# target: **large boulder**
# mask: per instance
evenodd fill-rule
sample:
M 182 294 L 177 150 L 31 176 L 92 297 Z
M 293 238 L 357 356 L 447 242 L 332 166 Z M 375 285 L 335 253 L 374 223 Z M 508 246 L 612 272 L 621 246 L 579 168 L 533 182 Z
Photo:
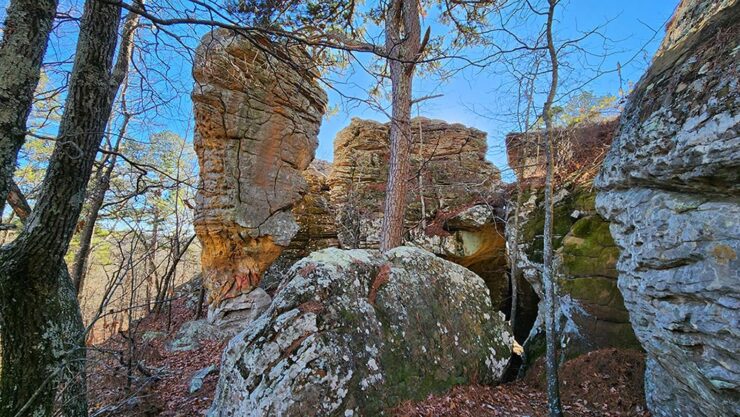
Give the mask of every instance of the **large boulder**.
M 401 246 L 384 254 L 376 251 L 327 249 L 313 253 L 291 268 L 268 311 L 231 341 L 223 355 L 221 374 L 210 416 L 377 416 L 404 400 L 425 398 L 429 394 L 443 391 L 455 385 L 476 382 L 492 383 L 500 379 L 511 355 L 513 339 L 502 314 L 493 310 L 484 282 L 471 271 L 419 249 Z
M 554 255 L 554 278 L 559 298 L 556 304 L 556 325 L 559 329 L 561 361 L 595 350 L 612 347 L 625 348 L 640 348 L 632 330 L 627 311 L 617 285 L 617 265 L 618 249 L 609 232 L 609 224 L 595 211 L 592 181 L 612 140 L 617 124 L 615 119 L 556 130 L 556 162 L 553 239 Z M 542 132 L 531 132 L 527 134 L 510 134 L 507 138 L 507 149 L 510 164 L 517 173 L 522 184 L 521 206 L 518 219 L 511 213 L 506 231 L 510 250 L 524 279 L 532 287 L 540 300 L 544 297 L 541 272 L 543 259 L 544 197 L 543 183 L 545 171 L 542 147 Z M 530 365 L 545 353 L 544 302 L 540 302 L 535 322 L 525 340 L 525 365 Z M 520 311 L 526 315 L 533 304 L 526 285 L 520 285 L 521 293 L 528 301 Z
M 194 224 L 196 233 L 202 245 L 202 267 L 205 286 L 209 289 L 209 306 L 237 310 L 245 304 L 237 298 L 257 287 L 263 273 L 289 243 L 299 229 L 291 210 L 308 190 L 302 174 L 314 157 L 320 123 L 326 107 L 327 97 L 316 81 L 316 74 L 304 68 L 310 64 L 308 57 L 300 47 L 270 41 L 257 36 L 250 37 L 225 29 L 217 29 L 205 35 L 196 51 L 193 73 L 196 82 L 192 94 L 195 117 L 194 144 L 200 166 L 200 182 L 197 195 Z
M 611 223 L 611 233 L 621 252 L 618 263 L 619 285 L 636 334 L 647 353 L 646 396 L 648 405 L 655 416 L 740 416 L 740 262 L 737 255 L 740 247 L 740 98 L 738 46 L 740 42 L 740 1 L 685 0 L 679 6 L 668 28 L 665 39 L 650 68 L 635 88 L 621 118 L 618 134 L 595 183 L 600 191 L 596 201 L 597 208 Z

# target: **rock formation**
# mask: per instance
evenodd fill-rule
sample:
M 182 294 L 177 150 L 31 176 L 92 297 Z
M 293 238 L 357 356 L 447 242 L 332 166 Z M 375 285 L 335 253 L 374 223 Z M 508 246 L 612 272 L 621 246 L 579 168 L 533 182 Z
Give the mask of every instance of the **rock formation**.
M 334 208 L 331 204 L 329 192 L 328 178 L 331 170 L 331 163 L 321 160 L 314 160 L 302 174 L 308 185 L 308 191 L 298 203 L 294 206 L 292 211 L 298 225 L 299 230 L 289 245 L 266 271 L 260 284 L 264 288 L 271 293 L 275 291 L 284 275 L 293 264 L 316 250 L 338 246 L 336 217 Z
M 616 262 L 619 250 L 610 236 L 608 223 L 596 213 L 594 205 L 595 194 L 592 188 L 592 181 L 610 144 L 617 124 L 615 120 L 556 130 L 556 174 L 554 202 L 554 270 L 558 294 L 557 313 L 559 332 L 561 339 L 561 361 L 592 350 L 610 347 L 638 347 L 617 283 Z M 511 134 L 506 138 L 509 163 L 517 173 L 522 184 L 523 191 L 518 236 L 512 212 L 507 229 L 510 251 L 516 251 L 517 264 L 523 276 L 541 299 L 543 295 L 541 272 L 542 262 L 544 213 L 543 200 L 544 159 L 541 152 L 542 132 L 533 132 L 528 134 Z M 530 364 L 544 353 L 544 315 L 538 314 L 536 322 L 525 342 L 526 363 Z M 524 313 L 533 307 L 530 294 Z M 544 312 L 544 303 L 540 304 L 539 312 Z
M 502 314 L 493 309 L 482 280 L 466 269 L 419 249 L 401 246 L 382 255 L 378 251 L 327 249 L 313 253 L 292 267 L 268 311 L 231 341 L 223 356 L 221 374 L 210 416 L 214 417 L 237 416 L 378 416 L 406 399 L 420 399 L 458 384 L 498 381 L 509 359 L 513 340 Z
M 483 278 L 490 292 L 491 300 L 495 308 L 501 311 L 506 311 L 509 297 L 509 283 L 507 277 L 507 266 L 505 232 L 501 214 L 501 202 L 496 202 L 498 208 L 487 204 L 464 206 L 448 211 L 441 211 L 431 219 L 425 228 L 417 227 L 409 231 L 407 244 L 425 249 L 445 259 L 466 267 Z
M 444 258 L 462 265 L 479 274 L 487 282 L 495 306 L 502 309 L 508 293 L 503 224 L 500 219 L 502 185 L 498 169 L 485 159 L 487 148 L 485 132 L 458 124 L 450 124 L 437 120 L 416 117 L 413 121 L 412 165 L 406 217 L 407 234 L 405 238 L 406 244 L 424 248 Z M 338 133 L 334 143 L 334 161 L 329 179 L 331 201 L 336 213 L 340 246 L 344 248 L 378 248 L 389 160 L 389 125 L 373 121 L 353 119 L 350 125 Z
M 302 198 L 308 188 L 302 174 L 313 158 L 317 143 L 317 135 L 327 100 L 325 93 L 317 85 L 311 72 L 297 69 L 309 61 L 300 48 L 277 44 L 258 37 L 249 38 L 225 29 L 219 29 L 205 35 L 197 49 L 193 72 L 196 82 L 192 95 L 196 122 L 194 142 L 200 165 L 200 184 L 197 197 L 194 226 L 202 247 L 202 268 L 211 308 L 219 307 L 228 311 L 237 311 L 247 306 L 246 294 L 258 285 L 263 272 L 279 255 L 299 230 L 291 210 Z M 225 317 L 222 313 L 211 317 Z
M 740 83 L 739 79 L 740 1 L 685 0 L 679 6 L 668 28 L 666 36 L 648 71 L 636 86 L 622 115 L 617 135 L 595 183 L 600 190 L 596 203 L 598 209 L 611 223 L 611 232 L 621 251 L 618 263 L 619 283 L 636 334 L 647 353 L 646 394 L 648 405 L 655 416 L 721 416 L 740 415 L 740 264 L 737 257 L 740 250 Z
M 411 162 L 412 166 L 407 205 L 406 224 L 409 229 L 418 227 L 434 215 L 479 203 L 489 203 L 495 196 L 501 185 L 499 170 L 484 158 L 487 148 L 485 132 L 458 124 L 448 124 L 442 121 L 416 117 L 412 122 L 413 138 Z M 337 209 L 342 228 L 339 232 L 340 244 L 346 248 L 374 248 L 378 246 L 389 160 L 389 125 L 367 120 L 353 119 L 349 126 L 338 133 L 334 143 L 334 161 L 329 181 L 332 203 Z

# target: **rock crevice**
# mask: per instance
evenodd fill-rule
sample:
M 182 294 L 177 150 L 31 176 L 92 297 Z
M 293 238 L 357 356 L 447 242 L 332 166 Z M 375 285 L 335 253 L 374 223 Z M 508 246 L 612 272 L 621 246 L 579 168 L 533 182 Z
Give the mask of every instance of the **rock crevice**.
M 555 130 L 556 142 L 553 244 L 554 248 L 553 270 L 558 298 L 556 320 L 561 348 L 560 362 L 590 351 L 605 348 L 639 348 L 617 285 L 617 268 L 618 247 L 609 234 L 609 224 L 596 212 L 594 204 L 595 196 L 592 183 L 617 128 L 617 120 L 598 121 Z M 521 313 L 536 311 L 536 319 L 524 343 L 526 368 L 544 354 L 544 303 L 536 304 L 543 296 L 542 276 L 543 248 L 542 232 L 544 227 L 543 184 L 545 169 L 542 149 L 543 132 L 537 131 L 524 134 L 510 134 L 507 138 L 507 150 L 510 164 L 518 175 L 522 191 L 518 223 L 511 211 L 506 230 L 510 257 L 515 260 L 522 277 L 518 281 L 527 280 L 538 297 L 529 296 Z M 528 294 L 520 291 L 520 297 Z

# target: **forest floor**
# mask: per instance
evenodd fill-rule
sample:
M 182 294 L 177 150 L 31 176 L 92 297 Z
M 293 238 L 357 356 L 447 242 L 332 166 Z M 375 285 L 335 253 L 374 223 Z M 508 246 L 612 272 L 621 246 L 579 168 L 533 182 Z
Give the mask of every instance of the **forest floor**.
M 202 343 L 198 349 L 184 352 L 169 352 L 165 346 L 183 323 L 193 319 L 193 311 L 182 298 L 173 303 L 170 325 L 168 331 L 168 314 L 151 315 L 138 322 L 135 345 L 130 344 L 125 333 L 116 335 L 90 352 L 88 376 L 90 415 L 94 417 L 141 417 L 156 416 L 179 417 L 204 416 L 212 401 L 218 378 L 218 368 L 225 342 L 217 341 Z M 565 363 L 560 370 L 564 415 L 575 417 L 607 417 L 624 416 L 647 417 L 643 389 L 644 357 L 642 353 L 629 350 L 607 349 L 587 354 Z M 421 402 L 406 402 L 394 410 L 396 417 L 496 417 L 545 416 L 546 397 L 542 364 L 536 364 L 524 379 L 494 387 L 475 385 L 457 387 L 446 393 L 432 396 Z M 217 370 L 205 377 L 201 388 L 193 393 L 188 392 L 193 374 L 213 364 Z M 129 365 L 129 352 L 133 349 L 136 360 Z M 141 337 L 148 334 L 159 337 Z
M 561 391 L 564 415 L 574 417 L 650 417 L 645 405 L 643 384 L 644 368 L 644 353 L 633 350 L 605 349 L 586 354 L 569 361 L 560 367 Z M 543 363 L 538 361 L 523 379 L 494 387 L 475 385 L 457 387 L 442 395 L 431 396 L 426 400 L 415 403 L 408 402 L 398 407 L 396 417 L 546 417 L 546 392 Z
M 89 355 L 88 380 L 90 417 L 121 417 L 180 416 L 185 417 L 205 415 L 215 392 L 221 355 L 227 341 L 205 341 L 196 349 L 189 351 L 169 351 L 166 347 L 182 324 L 193 319 L 193 311 L 184 297 L 172 302 L 171 316 L 166 312 L 147 316 L 137 324 L 135 342 L 133 349 L 136 360 L 129 366 L 131 346 L 126 332 L 115 335 L 91 351 Z M 193 374 L 213 364 L 217 369 L 205 377 L 201 388 L 193 393 L 188 392 Z M 157 336 L 152 339 L 146 335 Z

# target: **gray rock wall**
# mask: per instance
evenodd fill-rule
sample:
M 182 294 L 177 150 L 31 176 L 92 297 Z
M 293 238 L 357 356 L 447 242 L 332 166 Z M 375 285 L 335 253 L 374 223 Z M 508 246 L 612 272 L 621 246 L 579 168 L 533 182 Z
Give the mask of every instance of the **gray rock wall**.
M 619 283 L 636 335 L 647 352 L 646 395 L 649 407 L 655 416 L 740 416 L 740 263 L 737 255 L 740 249 L 740 87 L 738 79 L 740 56 L 740 5 L 738 1 L 691 0 L 682 2 L 673 18 L 664 41 L 649 70 L 636 87 L 622 116 L 619 131 L 595 184 L 600 191 L 596 202 L 598 211 L 611 222 L 611 232 L 621 252 L 618 263 Z

